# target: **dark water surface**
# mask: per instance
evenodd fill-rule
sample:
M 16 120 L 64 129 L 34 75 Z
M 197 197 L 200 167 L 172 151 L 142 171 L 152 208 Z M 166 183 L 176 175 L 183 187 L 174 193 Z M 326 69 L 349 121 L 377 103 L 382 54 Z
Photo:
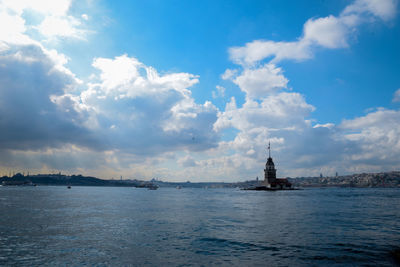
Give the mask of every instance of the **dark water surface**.
M 400 247 L 400 189 L 312 189 L 296 191 L 265 192 L 230 189 L 178 189 L 162 188 L 155 191 L 131 188 L 89 187 L 73 187 L 69 190 L 65 187 L 0 187 L 0 265 L 33 266 L 37 265 L 110 266 L 150 265 L 163 266 L 219 265 L 252 266 L 394 266 L 395 262 L 390 252 Z

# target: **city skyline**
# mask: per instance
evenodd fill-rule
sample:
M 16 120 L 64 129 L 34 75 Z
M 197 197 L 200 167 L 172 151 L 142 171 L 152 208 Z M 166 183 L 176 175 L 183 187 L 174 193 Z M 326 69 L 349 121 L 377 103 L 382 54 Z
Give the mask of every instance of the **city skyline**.
M 103 178 L 151 179 L 156 177 L 166 181 L 240 181 L 263 176 L 263 168 L 268 155 L 266 148 L 269 142 L 279 177 L 313 176 L 386 171 L 400 170 L 400 78 L 399 71 L 400 23 L 397 0 L 314 1 L 305 3 L 296 1 L 177 1 L 122 1 L 92 0 L 81 1 L 63 0 L 52 2 L 45 1 L 3 0 L 0 4 L 0 23 L 8 26 L 0 28 L 0 173 L 29 171 L 33 173 L 61 172 L 68 174 L 80 173 Z

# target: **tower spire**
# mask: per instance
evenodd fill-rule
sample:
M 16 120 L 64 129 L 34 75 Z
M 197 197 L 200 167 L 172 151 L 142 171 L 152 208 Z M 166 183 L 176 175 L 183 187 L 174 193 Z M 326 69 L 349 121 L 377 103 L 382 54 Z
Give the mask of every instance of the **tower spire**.
M 271 157 L 270 154 L 270 142 L 269 140 L 268 148 L 269 154 L 269 159 Z

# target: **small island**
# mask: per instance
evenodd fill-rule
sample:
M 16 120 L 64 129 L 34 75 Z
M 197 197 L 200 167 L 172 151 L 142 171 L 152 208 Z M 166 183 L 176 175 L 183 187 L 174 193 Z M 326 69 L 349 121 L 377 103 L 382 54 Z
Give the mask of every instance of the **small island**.
M 252 187 L 244 188 L 244 190 L 270 191 L 281 190 L 294 190 L 291 183 L 285 178 L 276 178 L 276 170 L 275 165 L 271 156 L 270 142 L 268 145 L 268 157 L 264 171 L 264 181 L 259 185 L 254 186 Z

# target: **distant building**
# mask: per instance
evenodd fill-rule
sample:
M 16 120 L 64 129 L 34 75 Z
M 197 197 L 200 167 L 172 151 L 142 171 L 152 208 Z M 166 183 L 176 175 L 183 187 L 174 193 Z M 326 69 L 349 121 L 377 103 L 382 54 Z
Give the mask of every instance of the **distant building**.
M 272 189 L 289 189 L 293 186 L 292 185 L 287 179 L 281 178 L 276 178 L 276 171 L 275 167 L 270 151 L 270 142 L 268 146 L 269 156 L 267 160 L 266 165 L 266 166 L 264 170 L 265 175 L 264 182 L 265 186 Z

